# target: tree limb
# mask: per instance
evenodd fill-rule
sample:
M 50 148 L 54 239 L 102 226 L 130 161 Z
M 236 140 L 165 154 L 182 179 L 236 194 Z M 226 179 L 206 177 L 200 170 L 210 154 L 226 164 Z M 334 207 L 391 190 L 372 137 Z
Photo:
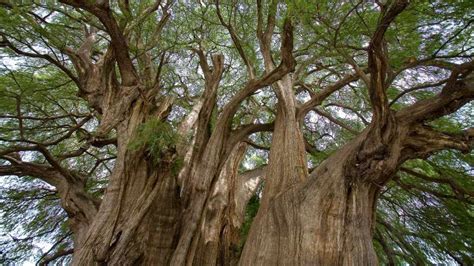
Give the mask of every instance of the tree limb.
M 388 85 L 386 82 L 387 78 L 388 59 L 383 46 L 384 35 L 389 26 L 402 11 L 408 6 L 409 2 L 408 0 L 396 0 L 389 8 L 386 12 L 383 12 L 369 45 L 368 52 L 368 65 L 370 73 L 369 95 L 373 110 L 374 116 L 373 121 L 381 127 L 384 127 L 386 123 L 390 112 L 389 109 L 387 96 L 385 91 Z
M 129 48 L 125 37 L 111 11 L 108 1 L 101 1 L 99 2 L 83 0 L 61 0 L 60 2 L 70 5 L 77 8 L 80 8 L 89 12 L 96 16 L 102 23 L 105 27 L 111 38 L 111 43 L 118 63 L 123 85 L 126 86 L 132 86 L 137 84 L 138 78 L 136 71 L 129 54 Z
M 297 116 L 300 120 L 311 110 L 316 106 L 320 105 L 326 98 L 336 91 L 341 89 L 345 86 L 352 82 L 356 81 L 360 78 L 359 75 L 353 73 L 347 75 L 340 80 L 333 84 L 324 88 L 318 92 L 314 93 L 310 100 L 306 102 L 299 107 L 297 112 Z
M 72 72 L 72 71 L 55 59 L 49 55 L 47 54 L 43 54 L 27 52 L 20 49 L 15 46 L 7 39 L 5 35 L 1 34 L 2 38 L 0 42 L 0 47 L 7 47 L 17 54 L 32 58 L 38 58 L 43 59 L 56 66 L 57 67 L 76 83 L 76 85 L 80 86 L 79 78 L 75 76 Z
M 399 111 L 396 116 L 400 120 L 410 124 L 413 124 L 421 121 L 432 120 L 454 112 L 470 101 L 474 99 L 474 74 L 472 73 L 474 70 L 474 61 L 472 61 L 458 66 L 451 74 L 446 84 L 443 88 L 440 94 L 432 98 L 420 101 Z
M 235 31 L 233 27 L 230 23 L 226 23 L 221 13 L 220 8 L 219 0 L 215 1 L 217 15 L 218 15 L 219 20 L 223 26 L 227 29 L 236 48 L 239 54 L 243 61 L 246 66 L 249 77 L 252 81 L 255 77 L 254 68 L 252 63 L 248 58 L 243 49 L 240 39 Z
M 435 152 L 446 149 L 455 149 L 465 153 L 471 152 L 474 144 L 474 128 L 467 129 L 461 134 L 444 133 L 425 125 L 421 125 L 413 128 L 404 142 L 404 148 L 406 152 L 404 155 L 413 158 L 425 158 Z

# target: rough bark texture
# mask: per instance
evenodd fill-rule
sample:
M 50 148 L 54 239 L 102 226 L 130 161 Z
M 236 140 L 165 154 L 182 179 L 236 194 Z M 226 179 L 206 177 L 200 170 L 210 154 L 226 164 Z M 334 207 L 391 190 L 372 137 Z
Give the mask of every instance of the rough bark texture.
M 287 180 L 295 180 L 294 184 L 274 189 L 281 181 L 283 170 L 273 172 L 269 170 L 266 175 L 266 186 L 262 200 L 262 205 L 253 224 L 240 261 L 240 265 L 377 265 L 377 259 L 372 244 L 374 216 L 378 191 L 393 176 L 404 161 L 415 158 L 424 158 L 439 150 L 450 148 L 468 152 L 472 146 L 473 138 L 472 129 L 461 135 L 448 134 L 436 131 L 425 125 L 420 125 L 419 121 L 439 117 L 455 110 L 474 97 L 474 83 L 471 74 L 462 79 L 447 84 L 439 95 L 427 101 L 421 101 L 397 113 L 390 111 L 383 130 L 377 127 L 379 122 L 375 121 L 353 140 L 327 159 L 313 171 L 308 179 L 295 179 L 299 172 L 295 170 Z M 274 147 L 273 143 L 281 143 L 285 141 L 278 133 L 280 127 L 277 119 L 268 168 L 279 167 L 273 163 L 283 164 L 288 152 L 279 149 L 280 145 Z M 284 166 L 288 169 L 296 169 L 297 160 Z M 297 141 L 293 141 L 293 149 L 298 149 Z M 453 77 L 458 77 L 459 73 L 452 72 Z M 382 136 L 373 138 L 376 133 Z M 429 110 L 421 107 L 430 106 Z M 286 129 L 292 124 L 285 124 Z M 286 171 L 290 176 L 292 171 Z M 466 68 L 472 67 L 467 63 Z
M 354 163 L 353 159 L 359 152 L 360 142 L 367 136 L 365 134 L 332 156 L 314 171 L 307 181 L 303 179 L 290 186 L 283 187 L 275 192 L 265 189 L 262 201 L 267 205 L 262 205 L 254 222 L 241 259 L 240 265 L 373 265 L 378 264 L 372 245 L 372 229 L 376 197 L 378 186 L 365 181 L 364 175 Z M 280 171 L 272 175 L 268 172 L 266 185 L 271 186 L 279 176 Z M 270 160 L 278 156 L 284 157 L 283 152 L 273 156 Z M 271 197 L 271 201 L 264 201 L 266 197 Z M 271 160 L 268 168 L 272 166 Z M 293 171 L 294 176 L 298 173 Z
M 130 150 L 129 143 L 135 136 L 138 126 L 144 122 L 145 117 L 139 100 L 129 117 L 118 125 L 117 157 L 116 164 L 100 208 L 87 234 L 87 239 L 84 245 L 75 247 L 73 265 L 91 265 L 98 262 L 113 264 L 132 265 L 139 262 L 146 263 L 161 263 L 166 264 L 173 250 L 178 230 L 177 223 L 180 214 L 179 197 L 175 176 L 172 170 L 175 152 L 171 150 L 162 152 L 159 164 L 143 148 L 138 150 Z M 154 117 L 164 117 L 169 106 L 170 102 L 164 102 L 162 107 Z
M 210 127 L 212 114 L 216 107 L 218 89 L 224 72 L 224 56 L 219 54 L 209 55 L 201 48 L 195 49 L 204 78 L 203 94 L 177 131 L 183 138 L 192 135 L 192 140 L 167 147 L 158 154 L 151 154 L 145 145 L 134 150 L 129 145 L 137 136 L 140 126 L 152 120 L 166 121 L 174 100 L 163 95 L 159 81 L 164 55 L 155 74 L 151 66 L 152 59 L 146 51 L 139 54 L 136 64 L 130 55 L 128 34 L 141 20 L 119 24 L 107 1 L 62 0 L 66 4 L 90 13 L 100 21 L 110 38 L 108 49 L 97 58 L 91 56 L 96 39 L 96 30 L 88 29 L 84 43 L 75 51 L 66 47 L 61 51 L 68 55 L 75 68 L 75 74 L 50 57 L 43 57 L 63 70 L 78 86 L 80 95 L 100 116 L 100 125 L 87 144 L 108 143 L 107 138 L 115 130 L 117 156 L 107 189 L 101 202 L 86 193 L 86 179 L 63 168 L 44 145 L 29 146 L 24 149 L 8 150 L 1 154 L 10 164 L 0 166 L 0 173 L 36 176 L 56 187 L 63 207 L 67 212 L 74 238 L 73 259 L 72 265 L 233 265 L 238 263 L 242 265 L 378 265 L 372 242 L 378 190 L 390 180 L 404 161 L 414 158 L 424 158 L 437 151 L 450 148 L 466 152 L 472 150 L 474 131 L 470 129 L 461 134 L 450 134 L 434 130 L 424 122 L 452 113 L 474 98 L 474 63 L 450 64 L 451 74 L 440 94 L 396 112 L 390 109 L 386 92 L 396 75 L 391 71 L 383 36 L 390 25 L 407 6 L 409 1 L 399 0 L 379 5 L 381 15 L 367 49 L 368 68 L 363 70 L 351 61 L 356 73 L 348 74 L 333 84 L 313 93 L 310 100 L 298 106 L 295 96 L 295 60 L 293 56 L 293 31 L 290 18 L 285 19 L 281 31 L 280 64 L 276 66 L 272 50 L 279 0 L 264 4 L 257 0 L 257 35 L 265 72 L 259 77 L 233 25 L 221 14 L 218 0 L 215 6 L 219 21 L 227 30 L 234 45 L 246 68 L 248 79 L 221 109 L 214 128 Z M 300 127 L 304 116 L 336 91 L 359 79 L 366 83 L 374 117 L 364 131 L 308 174 L 305 143 Z M 252 132 L 274 130 L 268 165 L 265 169 L 265 186 L 259 211 L 253 223 L 242 254 L 238 259 L 239 231 L 244 219 L 246 205 L 263 178 L 262 168 L 239 175 L 239 165 L 247 147 L 243 142 Z M 272 87 L 278 99 L 275 123 L 240 125 L 233 129 L 233 119 L 242 102 L 257 91 L 266 87 Z M 14 156 L 17 151 L 37 151 L 43 155 L 50 167 L 26 162 Z M 157 1 L 143 12 L 149 15 L 161 6 L 163 15 L 156 28 L 158 34 L 170 15 L 166 4 Z M 39 57 L 18 49 L 5 38 L 1 44 L 21 55 Z M 184 165 L 178 175 L 174 166 L 183 157 Z M 77 124 L 77 129 L 91 119 L 92 115 Z M 263 16 L 264 10 L 269 12 L 265 24 Z M 144 69 L 143 73 L 137 73 L 136 65 Z M 136 46 L 146 50 L 139 39 Z M 120 1 L 120 5 L 128 5 L 128 1 Z
M 200 226 L 200 238 L 198 241 L 195 259 L 192 265 L 235 265 L 238 259 L 236 252 L 240 239 L 240 229 L 244 220 L 245 211 L 245 207 L 248 201 L 255 192 L 258 184 L 261 179 L 261 175 L 253 175 L 247 174 L 239 175 L 238 170 L 241 160 L 248 146 L 242 143 L 235 147 L 228 159 L 220 174 L 217 182 L 213 189 L 211 196 L 207 204 Z
M 197 253 L 199 242 L 205 238 L 200 229 L 207 208 L 212 208 L 210 199 L 215 188 L 218 184 L 220 173 L 235 146 L 253 132 L 265 129 L 267 125 L 252 124 L 240 127 L 234 130 L 231 129 L 232 119 L 242 101 L 256 91 L 272 84 L 294 69 L 295 61 L 291 53 L 293 46 L 293 36 L 291 22 L 288 18 L 285 22 L 281 45 L 282 60 L 279 65 L 256 80 L 252 78 L 225 106 L 219 116 L 212 134 L 207 138 L 196 138 L 196 148 L 190 162 L 191 166 L 189 174 L 183 181 L 182 201 L 183 205 L 183 214 L 180 239 L 172 258 L 171 265 L 190 265 L 195 264 L 199 265 L 201 257 L 206 257 L 202 253 Z M 201 58 L 201 66 L 206 74 L 206 65 Z M 205 262 L 217 261 L 217 258 L 206 258 Z M 197 133 L 204 134 L 201 130 Z
M 306 165 L 304 141 L 296 117 L 295 97 L 292 91 L 292 85 L 291 78 L 287 75 L 275 87 L 276 92 L 279 100 L 272 142 L 270 157 L 266 172 L 266 179 L 263 197 L 261 203 L 258 213 L 254 220 L 245 245 L 240 262 L 241 265 L 248 265 L 253 263 L 269 265 L 283 262 L 278 255 L 280 248 L 280 244 L 292 246 L 296 244 L 291 237 L 293 230 L 297 228 L 292 226 L 283 216 L 290 215 L 296 210 L 290 201 L 280 202 L 285 205 L 275 207 L 283 192 L 292 191 L 292 187 L 306 180 L 308 175 Z M 285 256 L 293 256 L 294 254 L 285 254 Z M 279 236 L 285 235 L 284 239 Z M 279 215 L 284 215 L 281 217 L 275 217 Z M 262 256 L 266 257 L 262 260 Z

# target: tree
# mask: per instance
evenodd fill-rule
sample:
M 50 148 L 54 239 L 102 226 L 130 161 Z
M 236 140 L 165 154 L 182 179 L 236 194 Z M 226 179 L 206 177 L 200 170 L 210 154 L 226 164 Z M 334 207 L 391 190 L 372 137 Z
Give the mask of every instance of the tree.
M 278 1 L 192 3 L 168 1 L 81 1 L 65 0 L 56 4 L 0 2 L 2 15 L 1 46 L 5 62 L 1 72 L 2 96 L 0 174 L 10 183 L 2 188 L 2 231 L 12 231 L 2 244 L 5 262 L 25 259 L 24 252 L 34 248 L 25 244 L 32 239 L 54 242 L 50 250 L 37 256 L 41 263 L 60 262 L 72 254 L 72 265 L 118 264 L 171 265 L 229 265 L 372 264 L 422 263 L 447 260 L 468 264 L 472 255 L 472 209 L 474 190 L 469 166 L 474 135 L 471 116 L 474 87 L 472 52 L 472 4 L 461 2 L 446 4 L 398 0 L 383 2 L 324 1 L 316 4 L 303 1 L 285 3 Z M 17 224 L 22 213 L 32 217 L 33 222 Z M 432 225 L 440 214 L 446 217 L 444 225 Z M 12 235 L 28 231 L 29 237 L 22 239 Z

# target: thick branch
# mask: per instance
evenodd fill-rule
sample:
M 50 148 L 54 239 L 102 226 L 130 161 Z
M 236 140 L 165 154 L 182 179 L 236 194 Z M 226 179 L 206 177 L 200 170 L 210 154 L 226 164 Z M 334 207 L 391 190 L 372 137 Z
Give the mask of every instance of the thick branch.
M 435 152 L 446 149 L 455 149 L 465 153 L 469 152 L 472 150 L 474 143 L 474 127 L 464 131 L 463 134 L 454 134 L 441 132 L 427 126 L 421 125 L 413 128 L 409 135 L 406 139 L 404 145 L 406 152 L 404 155 L 410 158 L 425 158 Z
M 274 123 L 267 123 L 265 124 L 250 124 L 242 126 L 238 128 L 231 132 L 231 134 L 228 147 L 232 148 L 236 143 L 243 141 L 250 135 L 257 132 L 270 131 L 272 131 L 274 127 Z
M 111 38 L 111 42 L 117 62 L 118 63 L 123 85 L 128 86 L 137 85 L 138 79 L 136 72 L 129 54 L 129 48 L 125 37 L 117 22 L 114 17 L 107 1 L 98 2 L 82 0 L 62 0 L 60 1 L 74 7 L 83 9 L 93 14 L 100 20 L 107 30 Z
M 64 249 L 66 250 L 62 250 L 56 253 L 51 255 L 52 256 L 45 257 L 38 265 L 42 266 L 46 266 L 47 265 L 51 262 L 61 257 L 73 254 L 74 250 L 72 249 Z
M 371 102 L 374 113 L 374 117 L 373 121 L 380 126 L 385 126 L 390 112 L 389 109 L 387 96 L 385 91 L 388 84 L 386 84 L 387 78 L 388 59 L 383 46 L 384 36 L 389 26 L 402 11 L 408 6 L 409 2 L 408 0 L 396 0 L 387 11 L 383 13 L 381 18 L 373 35 L 368 48 L 369 53 L 368 58 L 368 64 L 371 75 L 370 77 L 369 92 Z
M 25 162 L 18 160 L 13 161 L 10 156 L 2 156 L 1 158 L 5 159 L 11 162 L 11 165 L 0 165 L 0 176 L 7 176 L 11 175 L 18 176 L 31 176 L 39 178 L 49 184 L 55 187 L 59 183 L 61 178 L 53 168 L 38 164 L 33 163 Z
M 414 123 L 422 121 L 435 119 L 454 112 L 470 101 L 474 99 L 474 74 L 472 73 L 474 70 L 474 61 L 472 61 L 461 65 L 453 71 L 447 83 L 443 88 L 441 93 L 432 98 L 420 101 L 410 106 L 403 109 L 397 113 L 397 118 L 408 123 Z
M 213 111 L 216 105 L 217 92 L 220 80 L 221 80 L 224 68 L 224 59 L 223 55 L 216 55 L 212 56 L 213 68 L 212 66 L 212 71 L 207 62 L 207 58 L 201 50 L 197 50 L 200 60 L 200 64 L 205 76 L 205 87 L 202 97 L 201 95 L 202 103 L 197 120 L 196 135 L 194 141 L 194 145 L 196 148 L 197 155 L 199 156 L 206 146 L 209 136 L 209 123 L 211 119 Z

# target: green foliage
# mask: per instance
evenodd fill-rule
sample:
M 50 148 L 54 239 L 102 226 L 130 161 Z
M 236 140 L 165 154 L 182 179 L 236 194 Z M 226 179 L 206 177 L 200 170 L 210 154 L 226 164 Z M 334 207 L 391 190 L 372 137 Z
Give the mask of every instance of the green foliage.
M 134 151 L 145 150 L 152 159 L 154 163 L 159 164 L 163 154 L 169 150 L 174 149 L 181 139 L 179 135 L 170 123 L 157 119 L 150 119 L 139 126 L 134 137 L 129 143 L 129 148 Z M 177 165 L 173 168 L 178 169 L 182 162 L 177 162 Z
M 0 182 L 0 192 L 1 196 L 0 201 L 0 264 L 5 265 L 17 265 L 16 263 L 24 258 L 24 253 L 29 254 L 30 258 L 34 258 L 38 259 L 42 254 L 41 250 L 36 246 L 39 243 L 54 243 L 59 242 L 64 247 L 72 247 L 72 241 L 70 236 L 66 218 L 66 214 L 60 206 L 57 193 L 38 181 L 32 178 L 23 178 L 23 179 L 11 177 L 7 179 L 1 177 Z
M 250 227 L 257 213 L 260 206 L 260 200 L 259 196 L 255 193 L 250 199 L 246 207 L 244 219 L 244 223 L 242 225 L 240 232 L 241 242 L 239 250 L 241 251 L 242 250 L 250 230 Z
M 32 142 L 46 142 L 55 140 L 76 122 L 88 115 L 89 109 L 79 97 L 75 96 L 77 89 L 61 72 L 50 66 L 43 66 L 40 61 L 32 60 L 20 69 L 16 66 L 7 67 L 3 65 L 0 69 L 0 142 L 0 149 L 7 149 L 13 146 L 22 145 L 27 146 L 31 143 L 21 143 L 20 124 L 19 119 L 15 118 L 19 111 L 24 117 L 21 124 L 24 138 Z M 19 176 L 1 174 L 0 181 L 0 265 L 20 265 L 26 260 L 39 260 L 54 243 L 48 255 L 53 254 L 59 250 L 72 247 L 72 240 L 66 214 L 61 206 L 58 193 L 54 187 L 32 176 Z M 106 171 L 101 164 L 95 167 L 94 157 L 110 156 L 108 148 L 103 151 L 90 149 L 90 153 L 63 161 L 72 172 L 86 174 L 92 169 L 91 174 L 95 177 L 88 180 L 88 188 L 98 199 L 103 194 L 100 190 L 106 180 L 102 179 Z M 54 156 L 76 149 L 81 145 L 82 140 L 73 136 L 49 147 L 49 151 Z M 23 160 L 33 163 L 46 165 L 44 156 L 36 151 L 30 151 L 13 154 Z M 70 255 L 55 261 L 66 263 L 70 260 Z M 1 158 L 0 167 L 10 164 Z
M 163 14 L 161 7 L 135 25 L 127 35 L 130 55 L 140 77 L 160 69 L 159 84 L 160 93 L 176 96 L 176 103 L 167 121 L 152 119 L 139 126 L 128 148 L 138 153 L 146 153 L 155 166 L 163 162 L 182 140 L 173 127 L 187 114 L 202 92 L 204 81 L 193 49 L 201 48 L 209 59 L 212 54 L 222 53 L 225 58 L 225 69 L 208 130 L 212 132 L 224 105 L 245 86 L 248 78 L 246 69 L 226 29 L 219 21 L 215 5 L 208 1 L 177 1 L 172 7 L 168 23 L 161 33 L 156 34 L 156 24 Z M 383 189 L 377 215 L 379 222 L 376 227 L 378 234 L 393 253 L 395 265 L 449 263 L 457 259 L 473 265 L 474 235 L 472 195 L 462 195 L 448 183 L 428 181 L 400 171 L 399 178 L 391 182 Z M 53 157 L 58 157 L 86 146 L 88 137 L 99 125 L 102 113 L 90 108 L 84 100 L 77 96 L 78 89 L 72 80 L 44 58 L 19 57 L 0 40 L 1 71 L 0 80 L 0 149 L 51 141 L 65 134 L 86 116 L 94 117 L 77 131 L 58 143 L 47 147 Z M 296 100 L 301 103 L 355 69 L 347 62 L 350 57 L 362 70 L 368 66 L 366 49 L 380 17 L 380 9 L 374 1 L 333 1 L 290 0 L 278 2 L 272 45 L 273 60 L 278 64 L 281 26 L 286 15 L 293 17 L 294 35 L 294 53 L 300 69 L 292 74 L 296 84 L 304 83 L 310 90 L 306 95 L 295 85 Z M 447 71 L 426 66 L 403 70 L 407 62 L 431 57 L 438 52 L 441 60 L 459 63 L 472 59 L 473 35 L 473 19 L 474 1 L 456 0 L 434 1 L 411 1 L 408 8 L 391 24 L 385 36 L 390 71 L 398 74 L 394 83 L 387 90 L 388 99 L 394 99 L 403 91 L 428 82 L 435 82 L 447 78 Z M 48 185 L 30 176 L 1 176 L 0 193 L 0 248 L 3 253 L 0 264 L 20 264 L 26 259 L 37 259 L 45 252 L 34 246 L 38 243 L 55 243 L 65 237 L 52 251 L 71 246 L 70 232 L 56 192 Z M 78 50 L 85 38 L 84 28 L 98 30 L 91 57 L 92 63 L 98 63 L 111 41 L 101 22 L 90 13 L 52 1 L 5 1 L 0 6 L 1 33 L 19 49 L 28 53 L 48 55 L 74 74 L 75 70 L 66 52 Z M 363 132 L 372 115 L 366 84 L 356 81 L 329 96 L 320 107 L 356 132 Z M 244 52 L 254 65 L 257 78 L 265 73 L 256 35 L 257 9 L 254 1 L 240 1 L 221 1 L 221 11 L 225 22 L 232 24 Z M 86 191 L 100 200 L 114 164 L 116 151 L 112 144 L 105 147 L 89 147 L 84 154 L 60 160 L 64 168 L 87 178 Z M 429 159 L 408 161 L 404 166 L 432 178 L 449 179 L 471 193 L 474 189 L 472 174 L 474 155 L 447 151 L 433 155 Z M 317 151 L 309 156 L 309 168 L 315 167 L 353 138 L 354 134 L 317 114 L 311 114 L 305 118 L 303 129 L 305 138 Z M 272 88 L 267 87 L 246 98 L 240 105 L 231 123 L 232 130 L 249 123 L 268 123 L 274 121 L 277 99 Z M 427 123 L 437 130 L 454 134 L 473 126 L 472 102 L 454 114 Z M 271 132 L 259 132 L 249 136 L 249 140 L 265 149 L 249 147 L 240 170 L 261 167 L 267 163 Z M 111 1 L 111 10 L 121 29 L 127 27 L 155 1 Z M 390 107 L 397 111 L 420 100 L 429 99 L 439 92 L 442 86 L 411 91 Z M 248 204 L 241 233 L 242 247 L 259 206 L 259 197 L 255 194 Z M 50 166 L 43 155 L 35 150 L 19 153 L 26 162 Z M 374 243 L 382 265 L 389 262 L 381 242 L 376 239 Z M 171 169 L 175 175 L 181 168 L 184 160 L 172 157 Z M 265 21 L 271 1 L 262 1 Z M 142 56 L 146 53 L 152 63 L 148 69 Z M 11 164 L 0 157 L 0 167 Z M 19 239 L 21 235 L 32 236 L 26 240 Z M 334 108 L 335 103 L 349 108 Z M 17 119 L 19 113 L 29 119 Z
M 402 171 L 399 175 L 399 179 L 391 182 L 381 196 L 377 214 L 377 232 L 383 236 L 389 249 L 393 250 L 395 259 L 401 263 L 418 264 L 430 264 L 434 262 L 438 263 L 455 260 L 462 261 L 468 265 L 472 264 L 472 251 L 474 247 L 474 225 L 473 198 L 454 189 L 449 182 L 453 182 L 466 191 L 474 191 L 474 183 L 472 178 L 466 170 L 471 167 L 464 162 L 472 160 L 473 155 L 463 155 L 456 152 L 447 151 L 438 154 L 427 160 L 413 160 L 408 162 L 403 166 L 430 178 L 441 178 L 450 181 L 446 183 L 434 183 Z M 386 262 L 387 257 L 377 240 L 379 258 Z

